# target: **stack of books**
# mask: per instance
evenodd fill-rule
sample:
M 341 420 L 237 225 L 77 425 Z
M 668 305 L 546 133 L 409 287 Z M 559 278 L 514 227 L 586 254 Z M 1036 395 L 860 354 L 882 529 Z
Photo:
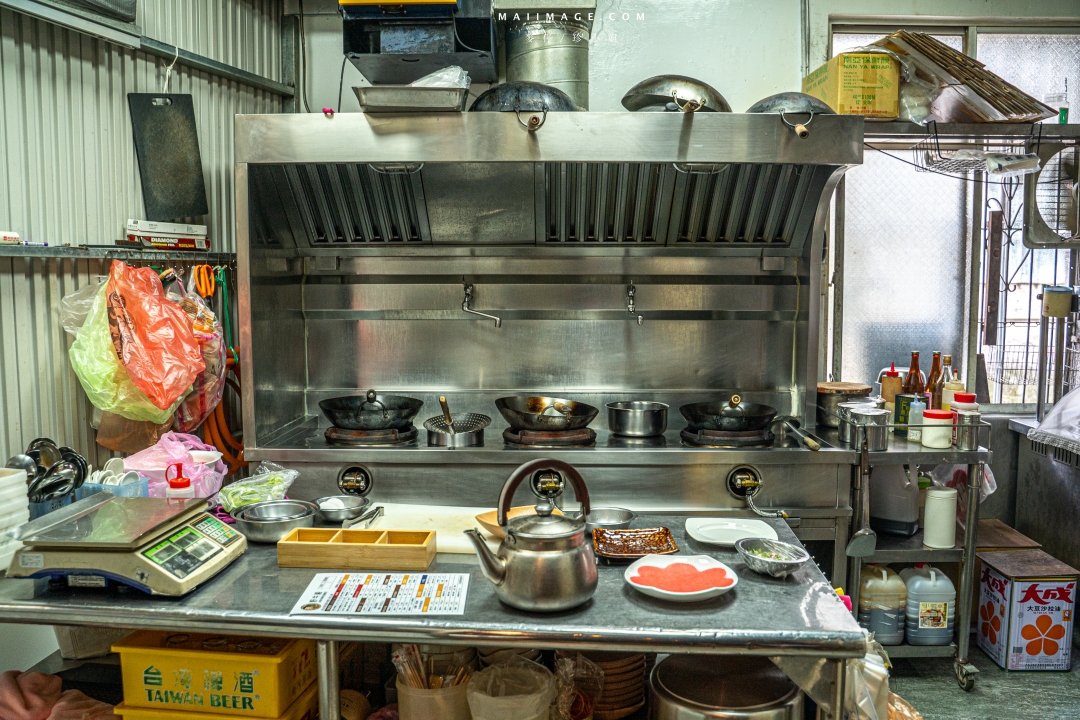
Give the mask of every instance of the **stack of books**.
M 207 234 L 207 226 L 182 223 L 172 223 L 153 221 L 128 219 L 126 225 L 126 245 L 136 245 L 142 247 L 171 250 L 190 250 L 209 251 L 209 245 Z

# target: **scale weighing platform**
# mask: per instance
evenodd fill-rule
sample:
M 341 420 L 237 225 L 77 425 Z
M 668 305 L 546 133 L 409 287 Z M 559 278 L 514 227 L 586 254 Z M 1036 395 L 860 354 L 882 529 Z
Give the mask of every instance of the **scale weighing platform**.
M 8 535 L 26 545 L 13 556 L 6 576 L 13 578 L 47 578 L 64 581 L 70 587 L 106 587 L 112 584 L 126 585 L 154 595 L 181 596 L 195 589 L 217 574 L 245 551 L 247 544 L 245 536 L 206 512 L 206 499 L 169 499 L 114 496 L 102 491 L 21 526 Z

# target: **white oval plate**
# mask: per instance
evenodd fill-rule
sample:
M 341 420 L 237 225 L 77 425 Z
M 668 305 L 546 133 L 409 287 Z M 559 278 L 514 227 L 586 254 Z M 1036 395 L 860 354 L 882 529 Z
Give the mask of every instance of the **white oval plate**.
M 694 517 L 686 519 L 685 530 L 690 537 L 700 542 L 727 547 L 733 547 L 738 540 L 745 538 L 763 538 L 771 540 L 778 540 L 778 536 L 775 530 L 768 524 L 760 520 L 741 518 L 719 518 Z
M 739 580 L 737 574 L 725 564 L 709 556 L 703 555 L 692 556 L 672 555 L 647 555 L 632 563 L 624 572 L 624 581 L 638 591 L 649 596 L 675 602 L 696 602 L 715 598 L 735 588 Z M 726 587 L 719 587 L 693 592 L 673 592 L 650 586 L 637 584 L 631 579 L 637 575 L 639 569 L 646 566 L 663 567 L 676 563 L 684 563 L 693 565 L 701 570 L 716 568 L 723 569 L 734 582 Z

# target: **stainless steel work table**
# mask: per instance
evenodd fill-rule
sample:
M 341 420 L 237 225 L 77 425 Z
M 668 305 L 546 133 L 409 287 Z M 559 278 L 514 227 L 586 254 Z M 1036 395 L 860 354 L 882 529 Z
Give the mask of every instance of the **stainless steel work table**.
M 670 528 L 683 554 L 710 554 L 732 567 L 740 577 L 737 587 L 719 598 L 704 603 L 682 604 L 652 600 L 623 583 L 624 566 L 601 566 L 598 588 L 592 600 L 577 610 L 552 614 L 523 613 L 500 603 L 473 556 L 439 554 L 430 571 L 471 573 L 465 616 L 318 618 L 288 616 L 289 611 L 318 569 L 278 568 L 274 546 L 251 544 L 246 553 L 217 577 L 188 596 L 175 599 L 100 591 L 47 591 L 42 581 L 0 580 L 0 622 L 14 622 L 239 633 L 317 639 L 319 643 L 321 717 L 337 719 L 337 641 L 465 643 L 511 647 L 564 648 L 717 654 L 749 654 L 783 658 L 779 664 L 816 699 L 831 710 L 843 689 L 844 660 L 865 655 L 865 635 L 812 561 L 784 581 L 763 577 L 744 567 L 735 551 L 704 545 L 686 537 L 683 517 L 646 516 L 634 522 L 639 527 L 662 525 Z M 770 520 L 782 541 L 798 542 L 783 520 Z

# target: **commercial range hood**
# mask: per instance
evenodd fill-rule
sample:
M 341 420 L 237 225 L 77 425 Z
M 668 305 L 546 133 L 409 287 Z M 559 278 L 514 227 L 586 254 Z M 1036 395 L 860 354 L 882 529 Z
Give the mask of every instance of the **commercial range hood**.
M 653 116 L 590 113 L 552 115 L 535 135 L 520 128 L 514 115 L 477 114 L 386 118 L 341 116 L 327 123 L 314 122 L 309 138 L 290 138 L 290 160 L 238 137 L 254 155 L 249 168 L 251 205 L 260 210 L 251 217 L 250 242 L 260 245 L 305 252 L 332 249 L 336 252 L 401 245 L 464 246 L 524 245 L 635 246 L 658 248 L 702 247 L 720 254 L 800 255 L 812 235 L 823 198 L 827 197 L 844 167 L 861 161 L 860 118 L 816 117 L 811 138 L 800 140 L 775 115 Z M 284 117 L 257 121 L 287 137 L 296 131 Z M 238 120 L 238 134 L 250 120 Z

